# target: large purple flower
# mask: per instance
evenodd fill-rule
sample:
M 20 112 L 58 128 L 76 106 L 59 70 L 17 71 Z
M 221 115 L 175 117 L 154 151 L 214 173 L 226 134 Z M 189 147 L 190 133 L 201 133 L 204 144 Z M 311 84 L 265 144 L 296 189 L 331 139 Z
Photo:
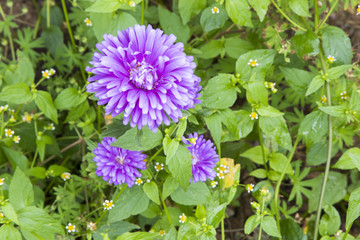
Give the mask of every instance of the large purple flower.
M 140 152 L 127 150 L 109 145 L 117 139 L 109 137 L 104 137 L 102 142 L 98 144 L 98 147 L 92 152 L 96 155 L 93 160 L 97 163 L 96 175 L 102 176 L 104 181 L 109 181 L 110 184 L 113 183 L 117 185 L 123 184 L 125 181 L 129 187 L 133 187 L 136 177 L 141 177 L 142 175 L 138 170 L 146 170 L 146 162 L 143 160 L 147 157 Z
M 216 165 L 216 163 L 220 160 L 215 150 L 216 148 L 213 143 L 209 140 L 205 140 L 202 135 L 198 136 L 197 132 L 189 135 L 188 140 L 183 140 L 183 142 L 191 146 L 187 147 L 190 152 L 192 156 L 192 177 L 190 181 L 194 182 L 194 183 L 199 181 L 205 182 L 207 178 L 212 180 L 216 177 L 216 173 L 213 169 Z
M 90 83 L 87 87 L 87 92 L 95 92 L 95 96 L 99 98 L 98 105 L 106 104 L 105 114 L 115 116 L 124 111 L 124 125 L 130 121 L 131 128 L 136 126 L 140 129 L 147 124 L 154 132 L 162 122 L 169 125 L 168 115 L 176 123 L 182 116 L 181 109 L 193 108 L 195 103 L 200 103 L 198 99 L 200 88 L 199 84 L 200 78 L 194 75 L 195 64 L 192 56 L 185 56 L 183 43 L 175 43 L 176 37 L 172 34 L 168 36 L 159 29 L 152 29 L 151 25 L 145 26 L 136 25 L 117 33 L 118 37 L 108 34 L 104 34 L 104 41 L 95 45 L 100 52 L 95 52 L 91 63 L 94 67 L 87 67 L 86 71 L 96 74 L 88 79 Z

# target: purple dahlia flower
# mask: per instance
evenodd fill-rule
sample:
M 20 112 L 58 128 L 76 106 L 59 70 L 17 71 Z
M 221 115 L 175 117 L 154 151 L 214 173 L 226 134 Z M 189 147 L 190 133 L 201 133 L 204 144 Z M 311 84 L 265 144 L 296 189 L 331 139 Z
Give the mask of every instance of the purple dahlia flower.
M 143 160 L 147 157 L 140 152 L 128 150 L 116 147 L 110 146 L 116 139 L 111 137 L 104 137 L 102 142 L 98 144 L 98 147 L 92 152 L 96 155 L 93 160 L 95 161 L 97 166 L 96 175 L 98 176 L 102 176 L 104 181 L 109 181 L 110 185 L 112 183 L 119 185 L 126 182 L 129 187 L 133 187 L 136 177 L 141 177 L 142 175 L 138 170 L 146 170 L 146 162 Z
M 216 173 L 213 169 L 216 165 L 216 163 L 220 160 L 215 150 L 216 148 L 213 143 L 209 140 L 205 140 L 202 135 L 198 136 L 197 132 L 189 135 L 188 140 L 183 140 L 183 142 L 191 146 L 187 147 L 190 152 L 192 156 L 192 177 L 190 181 L 194 182 L 194 183 L 199 181 L 205 182 L 207 178 L 212 180 L 216 177 Z
M 168 36 L 159 29 L 152 29 L 151 25 L 145 26 L 136 25 L 122 31 L 118 31 L 118 36 L 104 34 L 104 41 L 95 45 L 100 52 L 95 52 L 91 63 L 93 67 L 87 67 L 86 71 L 96 74 L 88 79 L 90 83 L 87 87 L 87 92 L 94 92 L 99 99 L 98 104 L 102 105 L 106 104 L 105 114 L 115 116 L 124 111 L 124 124 L 130 123 L 131 127 L 137 126 L 140 130 L 145 124 L 155 132 L 157 127 L 163 123 L 170 125 L 169 117 L 176 123 L 182 116 L 181 109 L 193 108 L 195 103 L 200 103 L 198 99 L 200 88 L 199 84 L 200 78 L 194 75 L 195 64 L 192 56 L 185 56 L 183 43 L 175 43 L 176 37 L 172 34 Z

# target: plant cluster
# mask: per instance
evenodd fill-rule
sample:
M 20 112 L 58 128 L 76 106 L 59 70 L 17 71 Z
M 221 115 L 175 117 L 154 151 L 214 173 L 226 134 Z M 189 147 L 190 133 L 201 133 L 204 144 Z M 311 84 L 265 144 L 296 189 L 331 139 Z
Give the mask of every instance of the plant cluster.
M 354 15 L 360 15 L 360 8 L 354 0 L 313 1 L 298 0 L 72 0 L 19 2 L 8 0 L 0 5 L 0 57 L 0 239 L 18 240 L 59 239 L 129 240 L 134 239 L 202 240 L 219 239 L 269 239 L 350 240 L 359 238 L 360 195 L 359 100 L 359 70 L 349 36 L 339 27 L 328 25 L 329 17 L 343 9 Z M 248 215 L 241 219 L 237 235 L 232 235 L 231 222 L 238 217 L 235 209 L 247 209 Z

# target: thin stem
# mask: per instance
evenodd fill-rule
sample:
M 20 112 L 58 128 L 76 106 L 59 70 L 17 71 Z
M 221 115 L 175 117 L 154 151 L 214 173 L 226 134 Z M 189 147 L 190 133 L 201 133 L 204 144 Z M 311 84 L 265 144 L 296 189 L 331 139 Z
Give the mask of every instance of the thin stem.
M 315 32 L 317 32 L 317 27 L 319 23 L 319 12 L 318 7 L 317 0 L 314 0 L 314 9 L 315 13 L 314 18 Z
M 337 4 L 339 1 L 340 0 L 336 0 L 335 2 L 327 14 L 318 27 L 316 27 L 317 25 L 315 22 L 315 31 L 320 30 L 322 27 L 326 22 L 329 17 L 335 8 Z
M 160 153 L 163 149 L 163 147 L 162 147 L 148 160 L 148 164 Z
M 145 0 L 142 1 L 142 5 L 141 20 L 141 25 L 145 24 L 144 23 L 144 18 L 145 4 Z
M 119 191 L 117 195 L 114 199 L 113 202 L 115 203 L 117 200 L 121 195 L 127 187 L 127 185 L 124 185 L 120 191 Z M 100 216 L 96 221 L 96 223 L 100 222 L 100 220 L 106 215 L 104 214 L 108 211 L 103 211 L 105 212 L 102 212 Z
M 221 220 L 221 239 L 224 240 L 225 240 L 225 233 L 224 220 L 224 216 Z
M 274 0 L 271 0 L 272 3 L 281 14 L 291 23 L 295 26 L 299 28 L 300 30 L 305 31 L 307 30 L 301 26 L 297 23 L 295 22 L 283 12 Z
M 260 227 L 259 232 L 258 240 L 261 240 L 262 232 L 262 227 L 263 215 L 262 215 L 264 211 L 264 198 L 262 198 L 262 202 L 261 213 L 260 224 L 259 229 Z
M 263 142 L 261 131 L 259 125 L 259 123 L 257 128 L 258 128 L 259 139 L 261 146 L 262 150 L 262 154 L 264 163 L 264 168 L 265 166 L 266 171 L 268 171 L 268 167 L 266 163 L 265 148 Z
M 166 215 L 171 226 L 172 223 L 167 207 L 165 202 L 162 196 L 162 194 L 160 190 L 159 192 L 159 196 L 161 201 Z
M 322 204 L 325 192 L 331 161 L 332 143 L 332 120 L 330 114 L 328 117 L 329 124 L 328 122 L 328 130 L 329 134 L 328 139 L 328 148 L 327 159 L 325 169 L 324 177 L 321 190 L 316 217 L 314 233 L 314 238 L 312 239 L 317 240 L 318 236 L 318 231 L 321 214 L 322 208 Z M 323 73 L 326 74 L 327 70 L 323 53 L 321 48 L 319 55 L 321 61 Z M 331 106 L 331 98 L 330 83 L 326 81 L 327 98 L 328 106 Z
M 348 234 L 354 222 L 352 222 L 346 231 L 342 238 L 344 240 L 346 240 Z
M 289 152 L 288 160 L 281 174 L 280 178 L 277 183 L 275 191 L 274 208 L 275 208 L 276 220 L 277 226 L 280 233 L 280 216 L 278 206 L 279 193 L 280 189 L 281 183 L 285 175 L 287 169 L 291 162 L 297 146 L 300 140 L 300 135 L 298 135 L 294 143 L 293 149 L 292 149 L 290 153 Z
M 50 28 L 50 0 L 46 0 L 47 8 L 46 7 L 47 21 L 47 28 Z

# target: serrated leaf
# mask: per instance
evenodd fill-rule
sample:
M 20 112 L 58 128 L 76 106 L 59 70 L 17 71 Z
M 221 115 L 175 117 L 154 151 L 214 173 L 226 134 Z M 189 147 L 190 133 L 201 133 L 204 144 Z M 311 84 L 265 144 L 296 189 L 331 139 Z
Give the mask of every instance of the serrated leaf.
M 55 123 L 58 124 L 58 116 L 56 108 L 54 104 L 51 95 L 47 92 L 43 91 L 39 91 L 36 93 L 35 102 L 36 104 L 41 111 L 50 119 Z
M 310 13 L 309 12 L 309 7 L 308 0 L 289 0 L 289 5 L 291 10 L 298 15 L 304 17 L 311 17 Z
M 259 218 L 255 215 L 253 215 L 251 216 L 247 219 L 245 223 L 244 230 L 245 234 L 250 234 L 260 223 L 260 218 Z
M 328 71 L 329 79 L 334 79 L 338 78 L 342 75 L 352 67 L 352 65 L 343 65 L 335 67 L 329 69 Z
M 150 181 L 152 182 L 146 183 L 143 185 L 143 189 L 146 195 L 154 202 L 159 205 L 160 205 L 159 194 L 159 190 L 157 185 L 154 181 Z
M 176 190 L 179 186 L 179 184 L 175 178 L 170 175 L 169 175 L 165 181 L 163 185 L 162 195 L 163 199 L 165 199 Z
M 101 13 L 114 12 L 120 8 L 121 4 L 122 3 L 118 0 L 98 0 L 85 10 L 88 12 L 99 12 Z
M 263 21 L 268 9 L 268 7 L 270 4 L 270 0 L 249 0 L 249 4 L 254 8 L 257 14 L 258 15 L 261 22 Z
M 271 236 L 277 237 L 281 237 L 281 235 L 277 227 L 276 222 L 274 218 L 269 216 L 265 216 L 262 221 L 261 226 L 266 233 Z
M 337 27 L 333 26 L 326 26 L 321 30 L 322 34 L 322 44 L 325 54 L 326 58 L 329 55 L 333 56 L 336 58 L 336 62 L 333 64 L 340 65 L 347 64 L 351 64 L 352 60 L 352 48 L 350 40 L 346 33 L 341 29 Z
M 249 8 L 249 6 L 246 0 L 226 0 L 225 7 L 226 5 L 226 10 L 229 16 L 234 23 L 238 25 L 243 26 L 252 27 L 253 25 L 251 21 L 251 12 Z
M 348 230 L 351 225 L 360 215 L 360 188 L 357 188 L 357 189 L 350 193 L 349 203 L 346 215 L 346 230 Z
M 319 109 L 329 115 L 335 117 L 344 117 L 346 116 L 345 111 L 347 110 L 345 105 L 339 105 L 337 106 L 320 106 Z
M 328 129 L 328 117 L 323 112 L 319 111 L 314 111 L 306 116 L 300 125 L 299 132 L 306 140 L 306 144 L 311 144 L 317 142 L 327 133 Z
M 307 96 L 315 92 L 321 87 L 324 85 L 325 81 L 322 77 L 321 75 L 318 75 L 314 77 L 310 83 L 310 84 L 307 90 L 305 95 Z
M 190 185 L 187 189 L 186 191 L 181 187 L 180 187 L 174 192 L 170 195 L 172 200 L 180 204 L 188 206 L 191 205 L 199 205 L 204 203 L 209 200 L 211 196 L 208 188 L 205 183 L 199 181 L 199 182 L 191 184 Z
M 266 106 L 262 105 L 260 107 L 256 109 L 260 116 L 265 117 L 278 117 L 283 115 L 285 114 L 281 112 L 275 108 L 269 105 Z
M 11 205 L 15 208 L 13 209 L 18 210 L 32 205 L 34 201 L 34 194 L 33 187 L 30 181 L 20 169 L 21 168 L 16 168 L 14 175 L 11 182 L 9 186 L 9 198 Z
M 29 87 L 24 83 L 18 83 L 13 85 L 5 86 L 2 90 L 2 91 L 0 95 L 0 101 L 4 101 L 9 103 L 20 104 L 26 103 L 32 99 L 32 94 L 30 91 Z
M 360 171 L 360 149 L 356 147 L 354 147 L 345 151 L 333 167 L 336 168 L 346 170 L 348 170 L 356 168 Z
M 189 185 L 191 176 L 192 176 L 192 159 L 189 150 L 185 147 L 181 145 L 180 144 L 175 154 L 171 159 L 167 158 L 166 160 L 167 166 L 168 164 L 169 169 L 173 176 L 175 178 L 182 188 L 187 189 Z
M 301 58 L 305 55 L 311 56 L 315 56 L 319 54 L 319 51 L 320 41 L 317 37 L 312 31 L 308 31 L 304 32 L 303 31 L 299 31 L 293 36 L 292 41 L 291 41 L 298 56 Z
M 259 125 L 262 131 L 267 135 L 274 138 L 277 144 L 278 144 L 282 147 L 290 151 L 292 147 L 291 137 L 284 118 L 282 116 L 280 117 L 261 117 L 259 120 Z
M 179 42 L 181 42 L 185 43 L 189 40 L 190 36 L 190 29 L 187 25 L 183 25 L 183 24 L 180 18 L 176 13 L 168 11 L 168 10 L 159 5 L 158 9 L 160 25 L 161 25 L 165 33 L 169 35 L 174 34 Z
M 206 7 L 206 0 L 196 0 L 198 1 L 190 0 L 179 0 L 179 12 L 182 19 L 182 23 L 185 25 L 192 17 L 193 16 L 199 13 L 202 9 Z
M 241 157 L 243 157 L 247 158 L 256 163 L 259 164 L 263 165 L 264 163 L 262 151 L 262 147 L 261 146 L 257 146 L 252 148 L 251 148 L 240 154 Z M 267 156 L 269 155 L 269 151 L 265 146 L 265 157 L 266 163 L 268 160 Z
M 205 118 L 205 122 L 210 132 L 215 144 L 219 147 L 222 133 L 222 126 L 221 115 L 215 112 L 216 113 L 214 113 L 208 117 Z
M 200 23 L 202 27 L 205 32 L 209 32 L 216 29 L 220 28 L 224 25 L 228 18 L 228 16 L 226 12 L 224 7 L 221 5 L 217 6 L 219 9 L 219 13 L 217 14 L 212 14 L 212 10 L 211 9 L 215 6 L 210 6 L 202 11 L 201 17 L 200 19 Z

